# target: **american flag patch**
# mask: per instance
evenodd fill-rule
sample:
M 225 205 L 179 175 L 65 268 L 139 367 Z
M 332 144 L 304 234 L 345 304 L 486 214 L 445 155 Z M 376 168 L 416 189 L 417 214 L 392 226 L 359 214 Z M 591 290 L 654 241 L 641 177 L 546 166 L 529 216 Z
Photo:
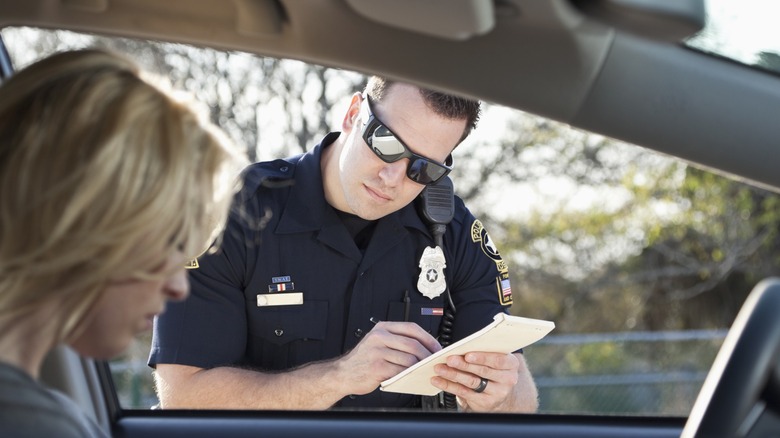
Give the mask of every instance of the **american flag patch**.
M 268 285 L 268 288 L 269 292 L 275 292 L 290 291 L 294 290 L 294 283 L 290 282 L 283 282 L 285 283 L 281 283 Z
M 434 316 L 439 316 L 443 315 L 443 308 L 430 308 L 425 307 L 421 308 L 421 315 Z
M 501 273 L 499 277 L 496 278 L 496 284 L 499 302 L 502 304 L 500 305 L 508 306 L 512 304 L 513 300 L 511 287 L 508 273 Z
M 502 279 L 500 283 L 501 283 L 502 294 L 504 297 L 511 296 L 511 288 L 509 279 L 508 278 L 506 279 Z

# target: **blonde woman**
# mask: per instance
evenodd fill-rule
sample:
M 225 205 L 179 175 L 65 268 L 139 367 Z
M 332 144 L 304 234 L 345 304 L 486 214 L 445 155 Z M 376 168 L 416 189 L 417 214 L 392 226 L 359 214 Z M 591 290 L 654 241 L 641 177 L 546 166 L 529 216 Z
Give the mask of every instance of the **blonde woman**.
M 164 310 L 166 301 L 183 300 L 190 293 L 184 265 L 205 250 L 222 231 L 234 188 L 234 173 L 243 164 L 218 130 L 193 111 L 190 105 L 151 83 L 135 64 L 110 52 L 87 50 L 56 54 L 21 71 L 0 87 L 0 436 L 31 434 L 55 436 L 100 436 L 104 433 L 63 396 L 36 383 L 44 356 L 57 345 L 67 344 L 86 357 L 109 358 L 123 351 L 134 336 L 151 328 L 153 318 Z

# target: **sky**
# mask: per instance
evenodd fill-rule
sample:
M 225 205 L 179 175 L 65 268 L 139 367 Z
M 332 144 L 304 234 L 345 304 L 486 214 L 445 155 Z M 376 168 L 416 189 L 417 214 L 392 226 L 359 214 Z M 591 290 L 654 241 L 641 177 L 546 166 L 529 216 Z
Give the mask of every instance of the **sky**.
M 751 63 L 755 62 L 757 54 L 762 51 L 766 51 L 780 53 L 780 1 L 774 0 L 708 0 L 706 3 L 708 24 L 699 37 L 694 39 L 696 46 L 713 51 L 745 63 Z

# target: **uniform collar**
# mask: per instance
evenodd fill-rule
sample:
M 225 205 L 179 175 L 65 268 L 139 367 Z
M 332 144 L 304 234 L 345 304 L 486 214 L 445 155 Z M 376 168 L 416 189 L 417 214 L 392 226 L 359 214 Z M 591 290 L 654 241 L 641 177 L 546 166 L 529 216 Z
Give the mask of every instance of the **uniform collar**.
M 296 165 L 293 184 L 278 225 L 275 232 L 285 234 L 311 231 L 321 229 L 324 221 L 338 220 L 325 198 L 322 180 L 322 173 L 320 165 L 322 152 L 325 147 L 329 147 L 339 136 L 339 132 L 332 132 L 327 135 L 311 150 L 301 156 Z

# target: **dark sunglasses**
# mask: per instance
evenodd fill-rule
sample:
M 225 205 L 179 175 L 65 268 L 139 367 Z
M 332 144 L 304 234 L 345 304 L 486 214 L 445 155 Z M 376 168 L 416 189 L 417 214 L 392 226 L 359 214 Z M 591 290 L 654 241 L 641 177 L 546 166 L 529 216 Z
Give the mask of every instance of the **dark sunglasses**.
M 448 156 L 444 164 L 411 152 L 406 144 L 376 117 L 373 113 L 370 99 L 364 93 L 363 97 L 367 104 L 361 110 L 361 118 L 364 123 L 362 137 L 370 149 L 382 160 L 387 163 L 392 163 L 405 158 L 409 158 L 406 172 L 406 176 L 414 182 L 425 185 L 433 184 L 445 177 L 452 169 L 452 155 Z

